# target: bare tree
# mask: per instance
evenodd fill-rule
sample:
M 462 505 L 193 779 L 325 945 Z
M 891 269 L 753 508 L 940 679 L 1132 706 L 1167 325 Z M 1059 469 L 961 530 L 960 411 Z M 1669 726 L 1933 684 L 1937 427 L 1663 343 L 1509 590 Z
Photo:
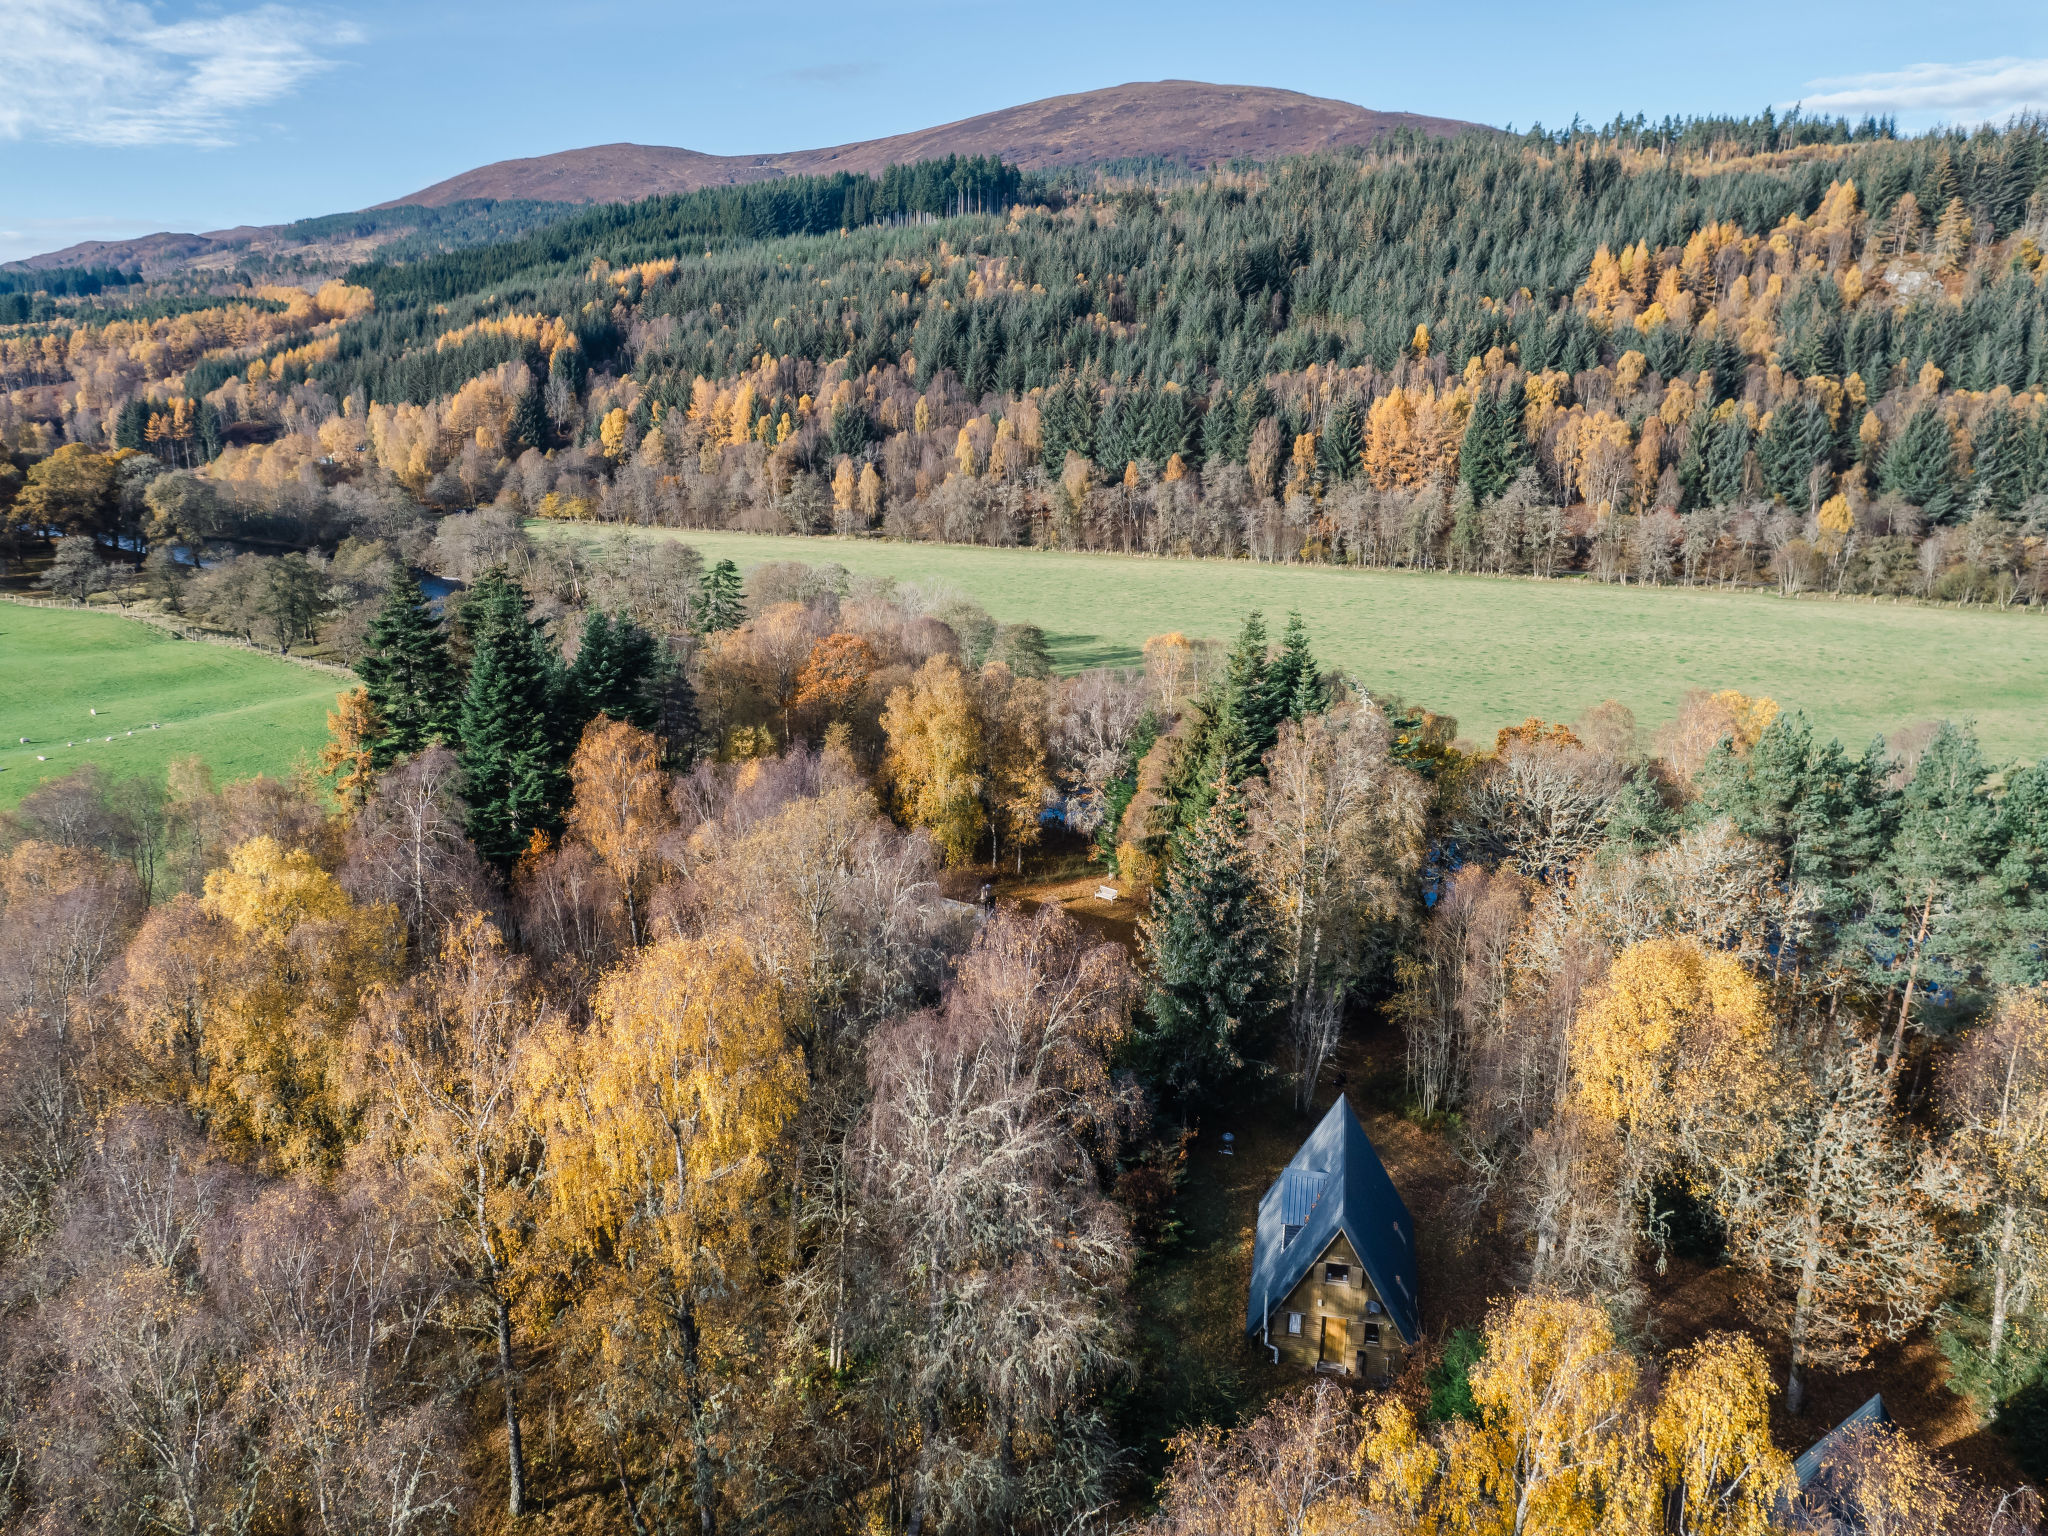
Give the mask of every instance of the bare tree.
M 906 1531 L 993 1524 L 1042 1528 L 1101 1505 L 1108 1490 L 1110 1451 L 1099 1409 L 1099 1391 L 1121 1368 L 1116 1308 L 1131 1257 L 1126 1218 L 1104 1192 L 1098 1160 L 1114 1148 L 1133 1105 L 1109 1078 L 1108 1056 L 1123 1034 L 1133 980 L 1120 950 L 1083 944 L 1070 921 L 1049 907 L 1031 922 L 1005 913 L 984 926 L 944 1012 L 918 1014 L 878 1035 L 871 1051 L 872 1108 L 849 1149 L 860 1179 L 878 1282 L 861 1298 L 865 1339 L 889 1400 L 901 1406 Z
M 1524 875 L 1554 880 L 1601 843 L 1611 804 L 1627 778 L 1626 769 L 1613 758 L 1575 745 L 1544 742 L 1513 742 L 1474 776 L 1453 819 L 1454 832 L 1473 856 L 1491 865 L 1510 860 Z
M 1925 1319 L 1942 1295 L 1950 1270 L 1930 1204 L 1952 1175 L 1914 1136 L 1893 1122 L 1882 1068 L 1860 1042 L 1845 1034 L 1808 1048 L 1784 1065 L 1773 1113 L 1758 1117 L 1744 1146 L 1739 1140 L 1706 1161 L 1734 1256 L 1752 1275 L 1748 1305 L 1760 1321 L 1783 1329 L 1790 1343 L 1786 1406 L 1796 1415 L 1802 1409 L 1807 1368 L 1854 1362 L 1876 1338 L 1900 1338 Z
M 1276 916 L 1287 990 L 1286 1046 L 1297 1111 L 1309 1108 L 1319 1075 L 1335 1043 L 1345 995 L 1359 973 L 1372 922 L 1390 922 L 1401 912 L 1405 887 L 1420 864 L 1426 803 L 1419 779 L 1393 762 L 1386 717 L 1375 705 L 1348 706 L 1283 727 L 1267 762 L 1267 776 L 1247 785 L 1247 851 L 1266 899 Z
M 457 792 L 457 765 L 453 752 L 438 746 L 418 754 L 381 776 L 371 797 L 349 821 L 340 881 L 353 897 L 364 902 L 392 901 L 400 910 L 415 952 L 430 952 L 445 926 L 466 908 L 492 913 L 499 903 L 489 877 L 463 831 L 466 809 Z

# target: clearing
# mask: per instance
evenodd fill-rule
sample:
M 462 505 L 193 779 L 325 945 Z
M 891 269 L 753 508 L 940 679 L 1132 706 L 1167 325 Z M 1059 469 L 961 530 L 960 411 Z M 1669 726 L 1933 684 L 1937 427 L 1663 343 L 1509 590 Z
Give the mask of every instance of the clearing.
M 1137 663 L 1144 638 L 1170 629 L 1227 640 L 1248 608 L 1262 608 L 1276 636 L 1288 609 L 1301 610 L 1320 654 L 1374 688 L 1455 716 L 1465 734 L 1479 741 L 1532 714 L 1567 721 L 1610 696 L 1629 706 L 1646 731 L 1669 721 L 1691 687 L 1769 694 L 1854 748 L 1912 722 L 1946 716 L 1973 720 L 1989 755 L 2034 759 L 2048 747 L 2048 619 L 2038 613 L 1776 596 L 1757 592 L 1605 586 L 1593 582 L 1279 565 L 687 530 L 633 529 L 631 536 L 682 538 L 711 560 L 835 562 L 856 573 L 947 584 L 979 602 L 1001 622 L 1032 622 L 1045 629 L 1061 670 Z M 527 527 L 538 538 L 598 539 L 622 529 L 535 521 Z
M 160 778 L 171 759 L 198 755 L 222 782 L 257 774 L 284 775 L 302 758 L 313 758 L 326 736 L 326 713 L 349 680 L 331 671 L 227 645 L 185 640 L 147 622 L 79 609 L 46 608 L 0 602 L 0 810 L 14 806 L 39 783 L 95 761 L 113 778 Z

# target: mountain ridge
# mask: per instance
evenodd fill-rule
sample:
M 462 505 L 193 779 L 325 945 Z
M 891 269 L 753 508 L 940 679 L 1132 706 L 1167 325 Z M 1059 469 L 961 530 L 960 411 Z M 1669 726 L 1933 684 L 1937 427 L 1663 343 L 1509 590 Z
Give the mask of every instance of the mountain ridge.
M 1234 159 L 1267 160 L 1374 142 L 1404 128 L 1446 138 L 1486 125 L 1415 113 L 1383 111 L 1277 88 L 1165 79 L 1052 97 L 910 132 L 815 149 L 727 157 L 671 146 L 614 143 L 489 163 L 360 211 L 366 214 L 408 207 L 438 208 L 469 200 L 550 202 L 568 205 L 636 201 L 650 196 L 799 175 L 878 172 L 889 165 L 956 155 L 992 155 L 1032 171 L 1154 157 L 1205 167 Z M 325 242 L 292 242 L 282 224 L 189 233 L 159 232 L 126 240 L 90 240 L 9 264 L 14 270 L 89 265 L 142 266 L 146 272 L 230 265 L 246 254 L 291 251 L 349 261 L 366 258 L 405 227 Z
M 724 157 L 682 148 L 620 143 L 497 162 L 454 176 L 378 207 L 433 206 L 474 197 L 605 203 L 795 175 L 865 173 L 951 154 L 993 156 L 1032 171 L 1152 156 L 1204 166 L 1232 159 L 1266 160 L 1373 142 L 1403 128 L 1446 137 L 1484 125 L 1406 112 L 1388 112 L 1276 88 L 1165 79 L 1054 97 L 906 133 L 815 149 Z

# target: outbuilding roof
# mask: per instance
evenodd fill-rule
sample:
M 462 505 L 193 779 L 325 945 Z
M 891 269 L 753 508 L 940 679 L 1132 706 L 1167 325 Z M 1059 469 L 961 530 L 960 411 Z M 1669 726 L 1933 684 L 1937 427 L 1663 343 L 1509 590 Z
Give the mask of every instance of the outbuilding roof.
M 1245 1331 L 1258 1332 L 1273 1307 L 1282 1303 L 1340 1232 L 1348 1238 L 1405 1343 L 1419 1338 L 1419 1308 L 1414 1223 L 1347 1099 L 1341 1095 L 1260 1201 Z

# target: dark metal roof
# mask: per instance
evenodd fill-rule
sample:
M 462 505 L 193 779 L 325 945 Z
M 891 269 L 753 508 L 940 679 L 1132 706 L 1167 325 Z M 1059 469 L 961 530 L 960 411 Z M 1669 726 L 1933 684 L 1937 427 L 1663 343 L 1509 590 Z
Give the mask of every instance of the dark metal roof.
M 1795 1491 L 1781 1498 L 1773 1515 L 1778 1526 L 1810 1536 L 1857 1536 L 1865 1527 L 1836 1485 L 1840 1469 L 1832 1463 L 1855 1432 L 1871 1425 L 1887 1425 L 1892 1422 L 1880 1394 L 1875 1394 L 1820 1439 L 1794 1461 Z
M 1413 1221 L 1346 1098 L 1341 1095 L 1260 1201 L 1245 1331 L 1258 1332 L 1271 1308 L 1281 1303 L 1341 1231 L 1351 1243 L 1403 1340 L 1412 1344 L 1419 1336 L 1419 1298 Z M 1300 1228 L 1289 1241 L 1289 1228 Z
M 1806 1488 L 1826 1460 L 1829 1452 L 1838 1446 L 1860 1427 L 1872 1424 L 1890 1424 L 1891 1420 L 1880 1392 L 1872 1396 L 1794 1461 L 1795 1478 L 1802 1489 Z

